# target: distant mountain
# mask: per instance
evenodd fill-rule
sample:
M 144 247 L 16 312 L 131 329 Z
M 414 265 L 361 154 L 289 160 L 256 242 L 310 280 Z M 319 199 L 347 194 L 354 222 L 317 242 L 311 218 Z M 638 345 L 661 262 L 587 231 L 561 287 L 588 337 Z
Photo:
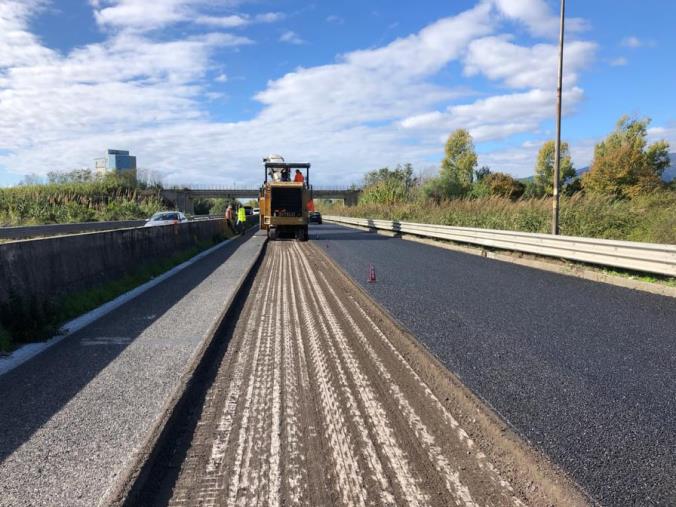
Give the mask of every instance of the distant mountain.
M 669 153 L 671 165 L 663 172 L 662 179 L 667 182 L 669 182 L 676 179 L 676 153 Z

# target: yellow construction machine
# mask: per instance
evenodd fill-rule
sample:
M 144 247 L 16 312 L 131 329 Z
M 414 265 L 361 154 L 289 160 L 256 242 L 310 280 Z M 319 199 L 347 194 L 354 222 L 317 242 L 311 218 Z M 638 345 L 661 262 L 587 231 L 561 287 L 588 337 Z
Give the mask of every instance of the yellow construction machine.
M 260 218 L 260 228 L 267 231 L 268 238 L 273 240 L 283 236 L 292 237 L 300 241 L 308 241 L 308 203 L 312 208 L 312 191 L 309 182 L 309 175 L 310 163 L 286 163 L 280 155 L 272 155 L 263 159 L 265 170 L 265 180 L 260 190 L 259 198 Z M 305 170 L 305 175 L 301 177 L 295 177 L 290 173 L 297 168 L 298 171 Z

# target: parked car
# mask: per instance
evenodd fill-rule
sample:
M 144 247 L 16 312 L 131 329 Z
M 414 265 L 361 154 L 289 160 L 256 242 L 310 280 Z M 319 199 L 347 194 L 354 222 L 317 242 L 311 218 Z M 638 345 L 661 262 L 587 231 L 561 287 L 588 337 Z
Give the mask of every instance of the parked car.
M 181 212 L 171 211 L 165 211 L 163 212 L 159 212 L 154 214 L 151 218 L 147 220 L 144 226 L 145 227 L 159 226 L 176 224 L 188 222 L 188 218 Z
M 253 215 L 260 215 L 260 208 L 256 207 L 254 207 L 253 210 Z
M 309 222 L 312 223 L 322 224 L 322 220 L 321 213 L 317 211 L 314 211 L 309 213 Z

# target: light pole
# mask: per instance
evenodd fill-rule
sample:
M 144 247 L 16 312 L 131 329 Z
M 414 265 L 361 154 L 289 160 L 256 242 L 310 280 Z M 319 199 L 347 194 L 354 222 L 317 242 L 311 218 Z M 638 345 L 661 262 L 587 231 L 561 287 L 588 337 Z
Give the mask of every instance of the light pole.
M 557 90 L 557 104 L 555 153 L 553 183 L 553 198 L 552 234 L 559 235 L 559 210 L 560 198 L 559 194 L 560 178 L 561 125 L 562 91 L 563 56 L 564 38 L 565 0 L 561 0 L 560 25 L 559 52 L 559 60 Z

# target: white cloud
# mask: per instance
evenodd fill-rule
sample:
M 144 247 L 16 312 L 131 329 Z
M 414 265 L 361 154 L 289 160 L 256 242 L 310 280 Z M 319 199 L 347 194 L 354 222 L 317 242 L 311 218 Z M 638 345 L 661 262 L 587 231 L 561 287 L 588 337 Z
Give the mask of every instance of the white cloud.
M 509 36 L 492 36 L 478 39 L 470 43 L 465 61 L 465 73 L 471 77 L 480 73 L 493 80 L 503 80 L 506 85 L 515 88 L 555 88 L 558 68 L 558 47 L 550 44 L 539 44 L 529 47 L 519 46 L 511 42 Z M 585 41 L 572 41 L 567 45 L 564 57 L 564 86 L 573 86 L 577 81 L 579 72 L 593 62 L 597 44 Z
M 279 41 L 291 44 L 298 45 L 302 44 L 305 42 L 298 34 L 293 31 L 285 31 L 280 35 Z
M 88 165 L 108 146 L 126 147 L 138 155 L 139 165 L 163 172 L 168 182 L 205 183 L 237 180 L 239 184 L 258 184 L 260 156 L 279 151 L 289 158 L 312 160 L 317 182 L 348 183 L 359 180 L 365 169 L 408 161 L 424 166 L 441 150 L 441 140 L 450 128 L 468 127 L 478 140 L 503 139 L 520 132 L 537 132 L 542 121 L 553 116 L 554 91 L 540 89 L 547 85 L 550 45 L 544 44 L 537 49 L 517 46 L 506 37 L 489 37 L 506 24 L 490 1 L 480 1 L 475 8 L 437 21 L 418 32 L 378 48 L 351 52 L 340 56 L 335 63 L 296 70 L 271 81 L 254 97 L 263 107 L 253 118 L 243 121 L 219 122 L 210 117 L 204 101 L 222 97 L 209 88 L 208 77 L 222 67 L 213 61 L 213 53 L 220 48 L 251 44 L 248 38 L 218 32 L 168 41 L 166 35 L 153 39 L 151 30 L 175 23 L 189 10 L 192 16 L 204 2 L 161 1 L 162 7 L 145 22 L 136 17 L 133 0 L 100 2 L 101 26 L 115 27 L 102 43 L 90 44 L 62 55 L 46 48 L 27 30 L 28 11 L 5 22 L 8 33 L 23 32 L 21 38 L 8 40 L 0 30 L 0 44 L 5 44 L 6 71 L 0 68 L 0 151 L 0 167 L 26 173 Z M 471 64 L 473 71 L 517 89 L 518 93 L 479 97 L 460 82 L 440 84 L 435 77 L 452 62 Z M 580 42 L 578 59 L 571 59 L 573 81 L 568 81 L 564 103 L 568 109 L 581 100 L 582 90 L 574 84 L 591 49 Z M 471 52 L 473 42 L 492 41 L 504 54 L 491 71 L 491 63 Z M 516 78 L 505 61 L 512 53 L 527 56 L 536 69 L 516 68 Z M 120 11 L 103 11 L 117 7 L 129 9 L 123 17 Z M 213 80 L 225 83 L 226 74 L 218 74 Z M 256 19 L 238 13 L 241 19 Z
M 506 138 L 514 134 L 536 130 L 542 121 L 553 117 L 556 96 L 553 90 L 544 91 L 539 89 L 534 89 L 527 92 L 494 96 L 478 100 L 473 103 L 451 106 L 444 112 L 435 111 L 405 118 L 400 122 L 403 129 L 421 129 L 443 133 L 459 128 L 467 128 L 477 142 Z M 565 112 L 570 112 L 581 99 L 583 93 L 580 88 L 572 88 L 564 93 Z
M 193 23 L 222 28 L 235 28 L 257 23 L 271 23 L 283 19 L 284 14 L 276 12 L 270 12 L 253 16 L 242 14 L 231 14 L 219 16 L 204 14 L 202 7 L 229 9 L 239 5 L 243 1 L 233 0 L 227 0 L 221 1 L 216 4 L 210 0 L 154 0 L 150 3 L 146 0 L 90 0 L 90 4 L 94 7 L 94 14 L 97 24 L 102 27 L 126 30 L 143 31 L 150 31 L 164 28 L 179 23 Z
M 554 13 L 545 1 L 541 0 L 492 0 L 498 9 L 506 18 L 518 21 L 524 24 L 532 35 L 540 37 L 551 38 L 558 38 L 560 30 L 559 24 L 560 22 L 559 12 Z M 585 20 L 578 18 L 566 18 L 566 31 L 580 32 L 588 29 L 588 25 Z
M 36 37 L 26 29 L 27 22 L 30 16 L 40 9 L 43 2 L 39 0 L 3 0 L 0 4 L 0 71 L 4 68 L 39 63 L 51 59 L 54 52 L 40 45 Z
M 215 81 L 222 83 L 224 83 L 228 81 L 228 76 L 224 73 L 220 73 L 219 75 L 215 77 Z
M 632 48 L 649 47 L 655 47 L 657 44 L 655 40 L 649 39 L 641 39 L 635 36 L 628 36 L 623 39 L 620 43 L 621 46 Z
M 620 57 L 613 59 L 609 62 L 611 66 L 625 66 L 628 64 L 628 60 L 624 57 Z
M 285 18 L 283 14 L 275 12 L 271 12 L 267 13 L 261 14 L 255 16 L 251 16 L 243 14 L 239 14 L 224 16 L 199 16 L 194 19 L 194 23 L 210 26 L 224 28 L 236 28 L 246 26 L 257 23 L 271 23 L 279 21 Z
M 344 24 L 345 20 L 343 17 L 336 15 L 329 15 L 326 19 L 327 23 L 340 24 Z
M 143 30 L 152 30 L 185 20 L 190 17 L 189 1 L 183 0 L 154 0 L 151 7 L 145 0 L 104 0 L 97 3 L 97 8 L 94 13 L 96 21 L 100 26 L 106 26 L 116 28 L 129 28 Z
M 670 152 L 676 152 L 676 121 L 672 121 L 663 126 L 657 126 L 648 128 L 647 133 L 649 142 L 653 142 L 661 140 L 666 140 L 670 145 Z M 671 162 L 676 162 L 675 160 Z

